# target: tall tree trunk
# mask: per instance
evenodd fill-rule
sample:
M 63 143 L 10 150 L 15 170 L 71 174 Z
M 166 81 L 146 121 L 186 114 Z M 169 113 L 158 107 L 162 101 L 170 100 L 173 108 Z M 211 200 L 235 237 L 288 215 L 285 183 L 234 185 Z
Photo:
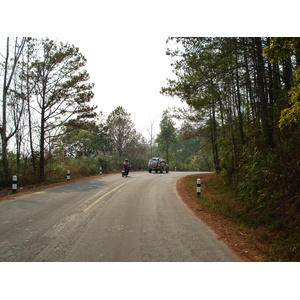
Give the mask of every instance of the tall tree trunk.
M 12 67 L 11 68 L 10 75 L 8 75 L 9 55 L 9 37 L 7 37 L 6 54 L 4 68 L 4 73 L 3 77 L 4 79 L 3 83 L 2 104 L 2 127 L 0 127 L 1 134 L 2 148 L 2 162 L 3 170 L 4 182 L 10 182 L 9 173 L 9 169 L 7 153 L 7 148 L 8 140 L 17 132 L 17 127 L 8 137 L 7 132 L 7 96 L 16 68 L 17 64 L 22 52 L 26 42 L 26 38 L 22 38 L 19 46 L 17 42 L 18 40 L 16 38 L 15 45 L 15 49 Z
M 239 131 L 242 144 L 246 143 L 245 142 L 243 124 L 243 118 L 241 110 L 241 102 L 240 85 L 238 69 L 238 54 L 236 51 L 236 78 L 237 96 L 237 103 L 238 117 Z
M 257 92 L 260 103 L 260 113 L 262 124 L 265 142 L 266 146 L 268 147 L 272 147 L 274 146 L 273 137 L 269 121 L 268 112 L 268 108 L 267 97 L 266 97 L 264 88 L 265 86 L 265 82 L 264 77 L 265 79 L 264 70 L 264 62 L 262 54 L 262 42 L 261 38 L 257 37 L 259 38 L 254 38 L 256 53 L 256 61 L 257 83 Z
M 283 65 L 283 78 L 285 89 L 286 95 L 291 90 L 292 72 L 292 67 L 291 58 L 289 57 L 288 59 L 284 60 Z
M 40 180 L 43 181 L 44 179 L 44 171 L 45 163 L 44 148 L 45 143 L 44 141 L 45 135 L 44 128 L 44 124 L 42 120 L 44 119 L 42 113 L 41 122 L 41 128 L 40 145 L 40 157 L 39 174 Z
M 31 161 L 33 170 L 35 177 L 37 176 L 36 157 L 34 150 L 33 139 L 32 120 L 31 113 L 30 96 L 31 92 L 29 80 L 29 66 L 30 56 L 29 51 L 28 49 L 27 62 L 26 81 L 26 89 L 27 105 L 28 117 L 29 135 L 29 139 L 31 155 Z
M 300 40 L 298 37 L 298 39 L 295 43 L 295 48 L 296 48 L 295 52 L 296 60 L 296 67 L 300 67 Z
M 218 172 L 220 171 L 219 155 L 218 151 L 217 138 L 216 116 L 215 115 L 215 104 L 213 99 L 212 102 L 212 106 L 210 111 L 210 115 L 211 125 L 210 124 L 211 132 L 211 137 L 213 156 L 215 169 L 217 173 Z
M 40 152 L 39 177 L 40 181 L 43 181 L 44 179 L 45 158 L 44 149 L 45 151 L 45 95 L 46 91 L 44 89 L 43 94 L 43 96 L 42 105 L 40 125 L 41 125 L 40 134 Z
M 274 105 L 274 95 L 275 97 L 274 89 L 275 91 L 274 84 L 274 79 L 273 77 L 274 73 L 272 68 L 272 64 L 268 63 L 268 75 L 269 81 L 268 86 L 269 104 L 270 109 L 269 110 L 269 117 L 271 129 L 273 127 L 274 121 L 273 109 Z M 273 128 L 272 131 L 273 133 Z
M 7 122 L 7 92 L 9 87 L 9 83 L 7 83 L 8 71 L 9 51 L 9 36 L 7 39 L 6 52 L 4 71 L 3 92 L 2 97 L 3 97 L 2 112 L 2 125 L 1 130 L 2 150 L 2 163 L 4 180 L 5 182 L 9 180 L 8 178 L 9 174 L 8 169 L 7 146 L 7 138 L 6 134 Z
M 246 83 L 246 87 L 248 94 L 250 107 L 251 109 L 251 116 L 248 116 L 248 120 L 257 120 L 257 110 L 254 99 L 253 86 L 252 88 L 251 79 L 249 65 L 249 63 L 246 50 L 245 52 L 244 50 L 244 58 L 246 74 L 245 73 Z M 248 47 L 246 44 L 245 38 L 243 38 L 245 48 L 246 47 Z

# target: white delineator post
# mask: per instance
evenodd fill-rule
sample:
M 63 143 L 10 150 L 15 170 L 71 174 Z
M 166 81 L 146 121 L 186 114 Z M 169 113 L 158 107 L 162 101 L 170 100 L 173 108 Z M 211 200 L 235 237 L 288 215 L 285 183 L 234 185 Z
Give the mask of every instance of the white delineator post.
M 70 180 L 70 170 L 67 170 L 67 180 Z
M 12 191 L 15 192 L 17 191 L 17 177 L 15 174 L 12 178 Z
M 201 194 L 201 180 L 199 177 L 197 180 L 197 192 L 199 198 Z

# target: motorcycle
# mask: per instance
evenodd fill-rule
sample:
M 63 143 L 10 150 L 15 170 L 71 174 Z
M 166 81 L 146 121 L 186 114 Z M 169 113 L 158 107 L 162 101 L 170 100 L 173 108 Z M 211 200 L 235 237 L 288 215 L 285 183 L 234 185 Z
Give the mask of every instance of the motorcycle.
M 127 177 L 129 173 L 129 168 L 127 168 L 123 167 L 122 172 L 122 177 Z

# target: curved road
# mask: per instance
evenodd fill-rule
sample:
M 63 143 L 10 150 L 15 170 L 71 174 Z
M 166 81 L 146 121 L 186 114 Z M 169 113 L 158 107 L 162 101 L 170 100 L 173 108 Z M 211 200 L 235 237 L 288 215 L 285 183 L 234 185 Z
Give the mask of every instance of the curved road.
M 223 244 L 209 228 L 202 224 L 182 202 L 177 194 L 175 185 L 178 178 L 191 174 L 186 172 L 175 172 L 167 174 L 151 174 L 146 173 L 130 173 L 130 177 L 122 178 L 121 174 L 99 177 L 85 181 L 73 182 L 63 186 L 48 189 L 34 194 L 18 196 L 14 199 L 0 202 L 0 261 L 61 261 L 80 262 L 84 261 L 97 262 L 145 262 L 149 261 L 176 262 L 188 261 L 192 262 L 207 261 L 213 262 L 226 261 L 239 261 L 237 257 Z

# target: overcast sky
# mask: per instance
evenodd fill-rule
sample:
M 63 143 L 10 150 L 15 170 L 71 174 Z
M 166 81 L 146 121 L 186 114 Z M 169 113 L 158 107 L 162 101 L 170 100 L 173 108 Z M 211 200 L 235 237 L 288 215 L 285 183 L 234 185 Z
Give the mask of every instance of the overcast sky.
M 103 111 L 106 117 L 115 109 L 121 105 L 129 113 L 138 131 L 148 138 L 146 127 L 150 128 L 150 120 L 156 120 L 154 126 L 156 133 L 158 133 L 162 112 L 169 107 L 178 106 L 184 106 L 181 101 L 160 94 L 161 87 L 167 86 L 167 82 L 166 78 L 174 77 L 170 64 L 171 60 L 165 53 L 167 48 L 166 41 L 167 37 L 163 36 L 132 35 L 124 36 L 113 36 L 94 37 L 84 36 L 73 37 L 71 36 L 60 37 L 59 39 L 73 44 L 78 47 L 87 60 L 86 68 L 90 75 L 91 81 L 95 83 L 93 104 L 98 105 L 98 111 Z
M 55 38 L 76 45 L 87 59 L 86 70 L 90 73 L 91 81 L 95 83 L 93 104 L 98 105 L 98 111 L 103 111 L 106 117 L 116 108 L 120 105 L 130 114 L 137 130 L 148 138 L 146 127 L 150 127 L 150 120 L 156 119 L 154 131 L 158 134 L 162 111 L 170 107 L 183 105 L 179 100 L 175 100 L 170 97 L 160 95 L 160 88 L 167 85 L 166 78 L 173 77 L 170 58 L 165 54 L 167 47 L 166 41 L 169 36 L 278 36 L 287 34 L 285 28 L 273 20 L 274 14 L 266 13 L 266 9 L 270 12 L 270 6 L 266 3 L 254 1 L 251 6 L 238 11 L 241 1 L 210 1 L 206 4 L 202 1 L 188 0 L 182 1 L 172 0 L 161 0 L 143 1 L 133 0 L 97 1 L 87 0 L 83 1 L 55 0 L 45 2 L 36 0 L 16 1 L 8 1 L 2 4 L 1 10 L 6 13 L 1 16 L 0 32 L 2 37 L 11 36 L 26 36 Z M 293 20 L 293 11 L 289 11 L 289 20 Z M 299 18 L 296 13 L 295 19 Z

